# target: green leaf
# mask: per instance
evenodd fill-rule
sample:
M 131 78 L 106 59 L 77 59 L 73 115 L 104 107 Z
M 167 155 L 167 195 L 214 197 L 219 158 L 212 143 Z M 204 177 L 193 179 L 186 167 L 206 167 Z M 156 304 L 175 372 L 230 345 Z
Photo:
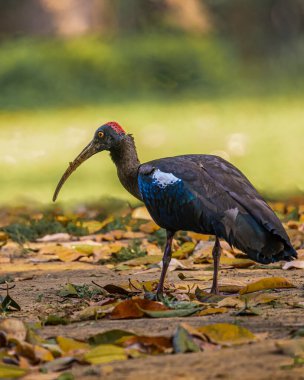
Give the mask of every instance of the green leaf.
M 77 290 L 73 284 L 69 283 L 67 283 L 64 287 L 64 289 L 60 290 L 58 294 L 59 296 L 64 297 L 74 296 L 78 296 L 78 294 Z
M 124 337 L 136 336 L 137 335 L 133 333 L 125 330 L 116 329 L 114 329 L 108 331 L 91 336 L 88 340 L 89 344 L 94 345 L 109 344 L 113 344 L 118 340 Z
M 17 302 L 15 301 L 7 294 L 7 295 L 3 300 L 1 304 L 1 309 L 4 311 L 20 311 L 21 309 L 21 308 Z
M 56 315 L 49 315 L 44 322 L 44 325 L 67 325 L 69 322 L 69 320 L 63 317 Z
M 179 317 L 183 317 L 191 315 L 201 310 L 203 309 L 199 307 L 191 308 L 179 309 L 167 310 L 157 311 L 145 310 L 141 308 L 138 306 L 139 309 L 146 315 L 153 318 L 164 318 Z
M 179 325 L 177 328 L 173 337 L 173 344 L 174 352 L 177 353 L 195 352 L 199 352 L 200 350 L 199 346 L 194 342 L 193 338 L 188 332 L 186 329 Z
M 55 380 L 73 380 L 75 379 L 74 375 L 70 372 L 67 372 L 60 374 L 58 378 Z

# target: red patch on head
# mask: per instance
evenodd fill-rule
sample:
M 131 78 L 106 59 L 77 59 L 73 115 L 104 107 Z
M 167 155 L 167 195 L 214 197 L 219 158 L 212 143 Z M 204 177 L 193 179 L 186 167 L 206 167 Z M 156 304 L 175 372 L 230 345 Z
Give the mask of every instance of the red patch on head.
M 126 132 L 124 130 L 117 122 L 111 121 L 112 122 L 107 122 L 106 125 L 110 127 L 118 134 L 126 134 Z

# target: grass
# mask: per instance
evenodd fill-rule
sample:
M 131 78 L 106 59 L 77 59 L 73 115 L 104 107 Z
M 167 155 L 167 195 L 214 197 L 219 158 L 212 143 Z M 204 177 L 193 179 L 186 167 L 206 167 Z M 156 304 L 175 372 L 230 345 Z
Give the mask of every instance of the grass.
M 129 101 L 91 106 L 57 109 L 31 110 L 14 112 L 5 110 L 0 113 L 0 203 L 31 199 L 46 203 L 50 202 L 57 182 L 69 163 L 90 140 L 96 127 L 108 120 L 118 120 L 128 132 L 134 134 L 141 159 L 145 161 L 159 157 L 190 153 L 210 153 L 222 155 L 238 166 L 262 192 L 276 196 L 304 191 L 304 178 L 302 174 L 304 165 L 303 144 L 303 122 L 304 118 L 303 97 L 270 97 L 241 99 L 237 98 L 205 100 Z M 90 201 L 109 196 L 132 199 L 119 183 L 115 169 L 107 153 L 104 152 L 93 157 L 74 173 L 65 185 L 59 196 L 59 201 L 69 202 Z

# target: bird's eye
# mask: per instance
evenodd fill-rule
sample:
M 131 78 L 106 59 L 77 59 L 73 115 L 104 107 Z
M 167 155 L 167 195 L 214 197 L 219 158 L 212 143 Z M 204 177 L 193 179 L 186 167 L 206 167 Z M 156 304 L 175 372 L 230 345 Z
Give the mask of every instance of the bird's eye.
M 98 133 L 99 138 L 102 138 L 104 135 L 104 133 L 100 131 Z

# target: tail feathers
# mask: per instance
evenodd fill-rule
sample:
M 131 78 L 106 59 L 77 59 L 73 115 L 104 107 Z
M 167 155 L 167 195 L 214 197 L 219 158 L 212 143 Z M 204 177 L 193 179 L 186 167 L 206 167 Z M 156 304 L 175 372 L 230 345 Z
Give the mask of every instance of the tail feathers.
M 289 246 L 285 245 L 283 250 L 279 251 L 280 252 L 273 253 L 270 255 L 266 253 L 268 252 L 261 252 L 247 251 L 248 256 L 255 261 L 256 261 L 263 264 L 268 264 L 280 261 L 291 261 L 297 258 L 297 253 L 292 246 Z

